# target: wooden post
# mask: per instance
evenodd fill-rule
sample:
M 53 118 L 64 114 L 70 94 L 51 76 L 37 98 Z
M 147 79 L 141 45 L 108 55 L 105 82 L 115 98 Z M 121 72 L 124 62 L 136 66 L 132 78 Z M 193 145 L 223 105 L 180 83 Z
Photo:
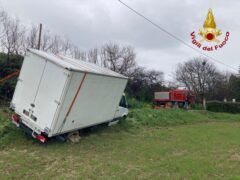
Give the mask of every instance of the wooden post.
M 38 46 L 37 47 L 39 51 L 40 49 L 41 44 L 41 40 L 42 28 L 42 24 L 40 23 L 39 29 L 39 33 Z

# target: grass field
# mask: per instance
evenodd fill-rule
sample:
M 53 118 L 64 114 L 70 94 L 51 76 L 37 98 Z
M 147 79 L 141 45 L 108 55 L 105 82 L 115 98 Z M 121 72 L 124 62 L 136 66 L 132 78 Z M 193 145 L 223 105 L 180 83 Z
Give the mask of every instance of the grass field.
M 0 111 L 0 175 L 1 179 L 96 179 L 240 179 L 240 115 L 236 115 L 198 111 L 168 110 L 153 110 L 147 107 L 137 109 L 132 109 L 128 119 L 115 126 L 102 128 L 83 137 L 78 144 L 62 143 L 52 140 L 47 145 L 43 145 L 30 138 L 25 136 L 23 132 L 12 125 L 7 120 L 8 112 Z

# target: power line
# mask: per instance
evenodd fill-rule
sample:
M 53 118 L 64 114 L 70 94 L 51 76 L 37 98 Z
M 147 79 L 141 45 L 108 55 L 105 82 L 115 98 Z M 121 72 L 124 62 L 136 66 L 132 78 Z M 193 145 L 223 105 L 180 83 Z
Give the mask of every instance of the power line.
M 136 14 L 144 19 L 157 28 L 168 35 L 174 39 L 178 41 L 189 48 L 190 48 L 196 52 L 210 59 L 231 69 L 238 72 L 238 69 L 231 66 L 208 55 L 193 47 L 180 38 L 171 33 L 159 25 L 148 18 L 142 14 L 125 3 L 120 0 L 118 0 L 120 3 L 129 9 Z

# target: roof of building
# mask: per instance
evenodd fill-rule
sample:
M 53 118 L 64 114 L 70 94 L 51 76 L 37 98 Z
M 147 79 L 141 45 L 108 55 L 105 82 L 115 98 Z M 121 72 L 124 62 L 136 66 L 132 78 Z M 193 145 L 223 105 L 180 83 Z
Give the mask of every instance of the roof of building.
M 60 55 L 56 55 L 42 51 L 34 49 L 28 49 L 28 52 L 30 52 L 56 64 L 57 64 L 67 69 L 74 71 L 86 72 L 103 75 L 116 77 L 123 78 L 127 78 L 127 77 L 120 74 L 111 70 L 97 65 L 89 62 L 87 62 L 80 60 L 74 59 Z

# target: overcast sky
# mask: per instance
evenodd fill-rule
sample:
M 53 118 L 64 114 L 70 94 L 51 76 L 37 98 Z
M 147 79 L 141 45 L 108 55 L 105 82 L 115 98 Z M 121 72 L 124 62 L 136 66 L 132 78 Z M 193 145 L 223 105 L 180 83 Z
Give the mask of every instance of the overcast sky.
M 73 43 L 77 45 L 83 50 L 87 50 L 94 47 L 99 47 L 103 44 L 110 41 L 133 46 L 137 54 L 137 61 L 139 65 L 152 69 L 164 71 L 166 79 L 168 79 L 178 63 L 183 62 L 193 57 L 197 57 L 200 55 L 157 29 L 147 22 L 134 14 L 116 0 L 20 0 L 0 0 L 0 6 L 10 14 L 19 17 L 22 22 L 28 24 L 37 24 L 41 22 L 44 26 L 52 32 L 69 38 Z M 236 68 L 240 65 L 240 1 L 234 0 L 170 0 L 166 1 L 154 0 L 122 0 L 163 27 L 173 34 L 184 40 L 187 43 L 191 44 L 190 32 L 194 31 L 198 32 L 203 25 L 209 8 L 213 9 L 215 20 L 219 29 L 225 34 L 226 30 L 230 32 L 230 38 L 225 47 L 218 51 L 205 53 L 219 60 Z M 226 67 L 218 64 L 216 64 L 220 69 L 224 71 L 228 70 L 234 72 Z M 224 39 L 224 34 L 218 39 L 220 40 Z

